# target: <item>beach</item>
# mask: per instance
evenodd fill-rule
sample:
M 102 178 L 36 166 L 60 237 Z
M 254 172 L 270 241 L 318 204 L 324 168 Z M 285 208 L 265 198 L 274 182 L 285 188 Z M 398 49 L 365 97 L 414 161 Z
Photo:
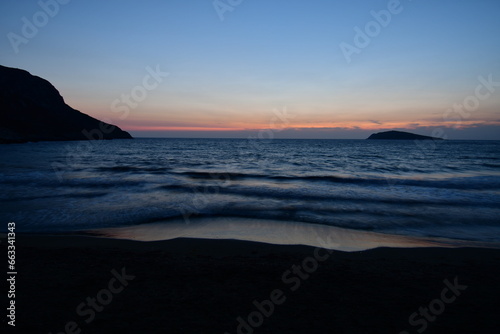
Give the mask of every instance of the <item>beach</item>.
M 379 248 L 365 251 L 343 252 L 298 245 L 276 245 L 246 241 L 179 238 L 165 241 L 145 242 L 67 235 L 40 235 L 18 234 L 16 242 L 17 259 L 16 304 L 16 332 L 22 333 L 275 333 L 494 333 L 498 327 L 497 315 L 500 310 L 498 286 L 500 251 L 496 249 L 466 248 Z
M 232 0 L 192 1 L 32 1 L 1 1 L 0 86 L 0 252 L 4 262 L 2 333 L 31 334 L 192 334 L 433 334 L 500 334 L 500 77 L 499 0 L 469 1 L 254 1 Z
M 7 274 L 7 303 L 15 302 L 15 310 L 6 309 L 5 327 L 17 333 L 83 334 L 88 333 L 350 333 L 492 333 L 497 331 L 500 234 L 498 201 L 500 186 L 496 161 L 499 142 L 445 141 L 422 157 L 414 141 L 310 140 L 288 140 L 258 141 L 213 139 L 137 139 L 133 141 L 103 141 L 93 146 L 92 154 L 83 154 L 66 164 L 58 165 L 79 143 L 40 143 L 25 145 L 2 146 L 0 219 L 15 227 L 15 274 Z M 0 244 L 7 256 L 7 239 Z M 400 161 L 413 161 L 411 169 Z

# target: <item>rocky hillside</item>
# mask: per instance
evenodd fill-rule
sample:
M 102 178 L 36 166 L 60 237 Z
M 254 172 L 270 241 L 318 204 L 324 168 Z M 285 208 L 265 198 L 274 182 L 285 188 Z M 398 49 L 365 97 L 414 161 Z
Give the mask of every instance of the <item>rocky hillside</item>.
M 53 141 L 109 139 L 132 139 L 131 135 L 118 127 L 105 123 L 72 108 L 65 103 L 63 98 L 51 83 L 24 70 L 0 66 L 0 143 L 20 143 L 34 141 Z

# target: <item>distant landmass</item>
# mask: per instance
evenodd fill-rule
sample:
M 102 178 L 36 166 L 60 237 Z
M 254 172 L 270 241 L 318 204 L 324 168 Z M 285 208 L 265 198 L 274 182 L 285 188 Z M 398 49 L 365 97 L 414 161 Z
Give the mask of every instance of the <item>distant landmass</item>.
M 116 126 L 102 122 L 92 117 L 74 109 L 67 105 L 58 91 L 51 83 L 24 70 L 0 66 L 0 143 L 21 143 L 33 141 L 93 140 L 98 139 L 133 139 L 130 134 Z
M 375 133 L 369 136 L 367 139 L 372 140 L 370 139 L 395 140 L 444 140 L 441 138 L 433 137 L 420 135 L 407 132 L 399 131 L 387 131 L 385 132 Z

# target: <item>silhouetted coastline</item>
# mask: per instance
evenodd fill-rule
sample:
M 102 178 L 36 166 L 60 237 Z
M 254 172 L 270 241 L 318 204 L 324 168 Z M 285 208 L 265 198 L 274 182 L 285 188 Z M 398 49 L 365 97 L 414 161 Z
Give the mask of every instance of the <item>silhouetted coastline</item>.
M 100 140 L 98 139 L 132 139 L 131 135 L 127 132 L 114 125 L 103 122 L 72 108 L 66 104 L 63 98 L 57 90 L 51 83 L 24 70 L 0 66 L 0 143 L 20 143 L 44 141 Z
M 425 136 L 401 131 L 384 131 L 386 132 L 375 133 L 371 135 L 366 139 L 371 140 L 443 140 L 443 138 L 433 137 L 429 136 Z

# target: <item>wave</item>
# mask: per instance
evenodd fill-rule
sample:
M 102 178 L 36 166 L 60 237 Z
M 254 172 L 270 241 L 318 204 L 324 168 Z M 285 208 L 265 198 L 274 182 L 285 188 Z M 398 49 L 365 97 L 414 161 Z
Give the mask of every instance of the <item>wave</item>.
M 110 167 L 99 167 L 94 169 L 95 171 L 104 172 L 126 173 L 136 172 L 157 173 L 163 173 L 168 171 L 171 169 L 168 167 L 147 167 L 127 166 L 114 166 Z
M 311 184 L 329 184 L 374 187 L 409 187 L 466 190 L 500 190 L 500 177 L 491 175 L 487 176 L 456 176 L 451 173 L 426 177 L 422 175 L 417 176 L 399 177 L 395 174 L 387 173 L 386 177 L 383 172 L 378 176 L 356 176 L 296 174 L 282 175 L 272 172 L 265 174 L 237 172 L 230 171 L 226 172 L 216 171 L 180 171 L 165 167 L 151 166 L 151 167 L 126 165 L 128 166 L 97 167 L 91 170 L 75 171 L 63 175 L 64 179 L 59 185 L 102 188 L 120 186 L 131 186 L 142 182 L 118 178 L 120 174 L 126 174 L 132 176 L 144 174 L 157 174 L 158 180 L 151 179 L 147 182 L 162 182 L 161 176 L 195 181 L 212 181 L 223 182 L 251 180 L 265 182 L 298 183 L 303 184 L 307 187 L 315 187 Z M 53 186 L 57 176 L 55 172 L 35 173 L 27 173 L 23 175 L 0 175 L 0 181 L 4 184 L 18 184 L 35 183 L 39 185 Z M 484 163 L 482 167 L 495 168 L 500 168 L 500 164 Z
M 313 193 L 306 191 L 264 187 L 256 188 L 258 187 L 208 187 L 186 184 L 172 184 L 159 186 L 156 188 L 168 191 L 176 191 L 186 193 L 191 193 L 195 195 L 202 194 L 200 195 L 215 193 L 219 195 L 238 195 L 247 198 L 256 198 L 279 199 L 292 201 L 298 200 L 330 201 L 369 204 L 376 204 L 374 203 L 411 206 L 432 205 L 430 206 L 469 207 L 498 207 L 498 203 L 481 200 L 472 201 L 468 198 L 463 200 L 449 199 L 451 200 L 431 198 L 427 199 L 415 198 L 404 198 L 384 197 L 380 193 L 374 194 L 344 193 L 340 192 L 335 194 L 329 193 Z
M 374 178 L 354 177 L 348 177 L 328 175 L 275 175 L 253 174 L 225 172 L 196 172 L 190 171 L 188 172 L 175 172 L 175 174 L 185 176 L 192 179 L 211 180 L 221 179 L 230 180 L 258 179 L 263 180 L 288 181 L 293 182 L 297 181 L 310 182 L 321 182 L 343 184 L 378 185 L 393 186 L 407 186 L 436 188 L 459 189 L 483 190 L 492 189 L 500 189 L 500 178 L 496 177 L 483 176 L 455 177 L 442 180 L 434 179 L 424 180 L 426 179 L 414 179 L 390 177 L 378 177 Z
M 109 192 L 89 192 L 87 193 L 81 193 L 65 194 L 47 195 L 25 196 L 2 198 L 2 201 L 7 202 L 27 201 L 34 200 L 54 199 L 63 198 L 86 198 L 86 199 L 105 196 L 109 194 Z

